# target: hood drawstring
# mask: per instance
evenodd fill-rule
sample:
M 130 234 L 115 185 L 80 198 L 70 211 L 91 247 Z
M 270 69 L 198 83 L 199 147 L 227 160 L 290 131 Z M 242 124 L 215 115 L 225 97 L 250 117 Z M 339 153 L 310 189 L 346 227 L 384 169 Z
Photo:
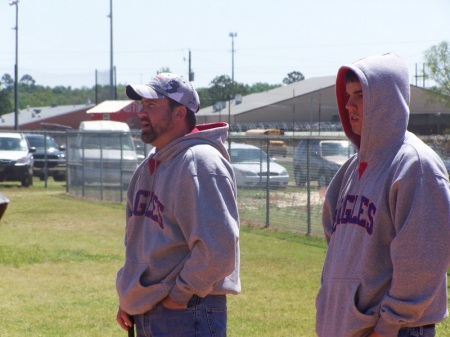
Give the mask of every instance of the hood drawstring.
M 153 158 L 151 158 L 149 162 L 149 171 L 152 176 L 158 166 L 161 164 L 161 161 L 159 161 Z
M 358 177 L 360 180 L 362 176 L 368 165 L 368 163 L 366 162 L 362 162 L 359 164 L 358 173 Z

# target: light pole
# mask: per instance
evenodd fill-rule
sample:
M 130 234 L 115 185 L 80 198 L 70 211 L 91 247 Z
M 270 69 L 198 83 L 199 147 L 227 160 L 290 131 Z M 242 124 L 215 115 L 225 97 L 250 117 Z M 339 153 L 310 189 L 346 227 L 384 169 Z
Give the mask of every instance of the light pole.
M 112 0 L 110 0 L 110 13 L 108 16 L 110 19 L 110 98 L 111 100 L 115 100 L 114 79 L 114 75 L 113 54 L 113 13 Z
M 230 32 L 229 35 L 232 39 L 232 80 L 234 83 L 234 55 L 235 51 L 234 46 L 234 38 L 237 37 L 237 33 L 235 32 Z
M 12 0 L 8 3 L 12 6 L 13 5 L 17 6 L 16 7 L 16 23 L 14 28 L 15 32 L 15 67 L 14 72 L 15 76 L 14 87 L 14 104 L 15 108 L 14 112 L 15 126 L 15 130 L 18 130 L 18 6 L 19 0 Z

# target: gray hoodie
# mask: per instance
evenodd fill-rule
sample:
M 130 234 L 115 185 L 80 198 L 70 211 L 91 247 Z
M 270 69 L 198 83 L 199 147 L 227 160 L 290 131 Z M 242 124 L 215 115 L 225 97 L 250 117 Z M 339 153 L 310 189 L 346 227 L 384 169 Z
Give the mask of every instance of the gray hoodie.
M 327 191 L 323 212 L 323 223 L 328 249 L 322 275 L 322 284 L 316 300 L 316 333 L 322 337 L 365 337 L 374 329 L 385 337 L 396 337 L 400 328 L 421 326 L 440 322 L 447 316 L 446 273 L 450 263 L 450 191 L 447 171 L 437 154 L 414 135 L 406 130 L 409 116 L 409 79 L 406 65 L 400 57 L 390 54 L 363 59 L 351 65 L 341 67 L 337 75 L 336 92 L 339 112 L 344 131 L 355 146 L 357 153 L 347 161 L 333 179 Z M 345 88 L 345 74 L 350 69 L 356 73 L 362 85 L 364 113 L 361 137 L 353 133 L 345 106 L 347 99 Z
M 193 295 L 201 297 L 208 295 L 236 294 L 240 292 L 239 265 L 239 219 L 237 207 L 235 178 L 224 143 L 227 136 L 228 126 L 224 123 L 197 126 L 194 132 L 173 141 L 159 151 L 150 154 L 137 169 L 130 183 L 128 193 L 125 245 L 126 249 L 126 262 L 118 273 L 116 284 L 121 308 L 130 314 L 141 314 L 151 309 L 169 295 L 178 303 L 186 304 Z

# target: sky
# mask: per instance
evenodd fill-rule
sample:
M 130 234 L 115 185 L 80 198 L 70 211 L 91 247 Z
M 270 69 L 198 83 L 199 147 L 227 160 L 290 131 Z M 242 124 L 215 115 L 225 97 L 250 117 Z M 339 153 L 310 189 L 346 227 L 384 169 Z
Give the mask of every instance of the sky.
M 191 68 L 195 74 L 194 85 L 198 88 L 208 87 L 214 78 L 221 75 L 231 76 L 234 68 L 234 81 L 250 85 L 257 83 L 281 84 L 289 72 L 299 71 L 307 78 L 335 75 L 339 67 L 370 55 L 394 52 L 404 57 L 409 67 L 411 83 L 415 84 L 415 74 L 421 75 L 424 61 L 424 52 L 432 46 L 450 40 L 450 0 L 219 0 L 112 0 L 113 63 L 116 68 L 117 84 L 146 83 L 164 67 L 187 78 L 189 67 L 189 50 L 191 54 Z M 99 82 L 109 85 L 109 71 L 111 64 L 110 0 L 18 0 L 18 67 L 19 79 L 26 74 L 31 75 L 39 86 L 91 87 L 95 85 L 95 71 L 99 73 Z M 9 5 L 9 0 L 0 0 L 0 76 L 6 73 L 14 77 L 16 38 L 16 5 Z M 233 39 L 229 33 L 237 34 Z

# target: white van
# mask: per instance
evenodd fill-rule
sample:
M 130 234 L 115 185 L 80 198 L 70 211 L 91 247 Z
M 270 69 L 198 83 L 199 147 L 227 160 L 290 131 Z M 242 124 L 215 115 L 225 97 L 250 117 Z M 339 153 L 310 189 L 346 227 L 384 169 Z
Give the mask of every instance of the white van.
M 72 162 L 76 163 L 76 169 L 74 173 L 74 179 L 79 182 L 83 182 L 87 183 L 96 182 L 125 186 L 128 185 L 132 175 L 137 167 L 137 156 L 129 127 L 126 123 L 112 121 L 100 120 L 98 121 L 87 121 L 81 122 L 75 144 L 71 146 L 71 152 Z

